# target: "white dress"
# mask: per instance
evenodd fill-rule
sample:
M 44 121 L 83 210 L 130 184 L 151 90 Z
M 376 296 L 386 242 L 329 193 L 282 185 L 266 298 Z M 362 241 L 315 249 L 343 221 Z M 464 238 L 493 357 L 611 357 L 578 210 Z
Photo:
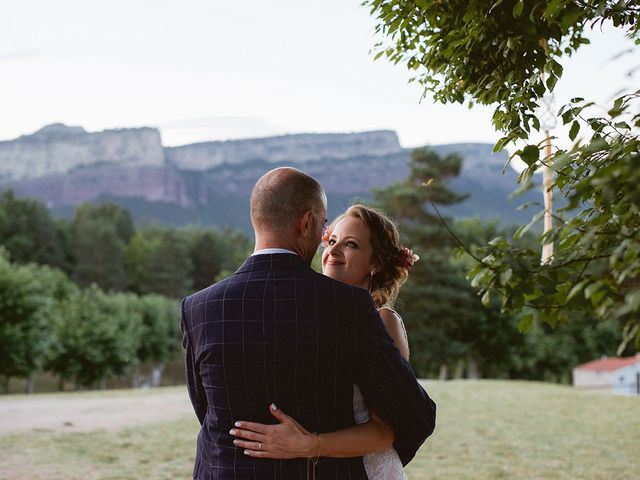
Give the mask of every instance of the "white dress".
M 364 455 L 363 460 L 366 473 L 369 480 L 408 480 L 406 475 L 403 469 L 401 461 L 395 449 L 392 447 L 383 452 Z M 354 385 L 354 393 L 353 397 L 354 409 L 354 415 L 356 423 L 360 424 L 369 421 L 369 411 L 366 405 L 362 394 L 358 385 Z

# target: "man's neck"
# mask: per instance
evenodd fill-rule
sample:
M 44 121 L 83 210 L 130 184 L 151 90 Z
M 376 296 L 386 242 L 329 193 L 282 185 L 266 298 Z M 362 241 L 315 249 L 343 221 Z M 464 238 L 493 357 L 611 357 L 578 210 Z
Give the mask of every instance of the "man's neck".
M 286 235 L 266 234 L 262 232 L 255 232 L 256 239 L 255 241 L 254 252 L 261 250 L 275 248 L 289 250 L 299 254 L 296 247 L 296 242 L 292 239 L 290 235 Z
M 254 250 L 254 251 L 252 255 L 275 254 L 284 254 L 297 255 L 297 253 L 287 249 L 279 248 L 268 248 L 266 249 L 262 249 Z

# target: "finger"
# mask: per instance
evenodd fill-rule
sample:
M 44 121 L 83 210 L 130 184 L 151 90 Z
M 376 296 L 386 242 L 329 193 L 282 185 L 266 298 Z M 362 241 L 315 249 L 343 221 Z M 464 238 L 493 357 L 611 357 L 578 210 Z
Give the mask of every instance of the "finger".
M 242 421 L 238 421 L 233 424 L 237 427 L 247 430 L 249 430 L 263 434 L 267 432 L 269 425 L 253 422 Z
M 297 421 L 292 417 L 288 415 L 282 410 L 278 408 L 277 408 L 275 404 L 270 405 L 270 410 L 273 416 L 277 419 L 282 423 L 290 423 L 297 424 Z
M 279 420 L 281 424 L 289 424 L 299 429 L 304 429 L 294 418 L 284 413 L 281 409 L 277 408 L 275 404 L 271 404 L 270 410 L 273 416 Z
M 249 449 L 245 449 L 244 452 L 245 455 L 255 458 L 274 458 L 270 452 L 262 450 L 260 451 L 253 450 Z
M 282 410 L 277 408 L 275 404 L 271 404 L 270 409 L 271 414 L 282 423 L 292 422 L 293 418 L 285 414 Z
M 247 430 L 236 428 L 229 431 L 231 435 L 245 439 L 257 441 L 264 441 L 264 435 L 250 430 Z
M 234 439 L 233 444 L 237 447 L 250 450 L 259 451 L 264 451 L 268 450 L 267 446 L 263 443 L 258 444 L 254 441 L 250 441 L 239 439 Z

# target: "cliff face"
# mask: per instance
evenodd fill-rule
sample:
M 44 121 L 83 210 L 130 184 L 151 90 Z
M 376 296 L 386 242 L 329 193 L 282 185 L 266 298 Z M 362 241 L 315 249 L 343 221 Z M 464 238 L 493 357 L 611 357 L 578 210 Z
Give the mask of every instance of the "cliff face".
M 14 140 L 0 142 L 0 181 L 22 181 L 51 175 L 67 173 L 75 169 L 103 165 L 116 165 L 130 167 L 145 165 L 162 167 L 166 161 L 158 130 L 150 128 L 108 130 L 91 134 L 79 127 L 70 127 L 60 124 L 54 124 L 44 128 L 31 135 L 23 136 Z
M 392 131 L 378 131 L 347 134 L 300 134 L 266 138 L 200 143 L 166 149 L 167 160 L 177 168 L 183 170 L 205 170 L 222 165 L 239 165 L 255 160 L 261 160 L 267 163 L 294 163 L 300 165 L 320 159 L 333 159 L 338 160 L 362 156 L 384 156 L 402 151 L 397 135 Z
M 82 129 L 52 125 L 33 134 L 0 144 L 0 190 L 11 188 L 19 195 L 39 198 L 57 213 L 69 215 L 77 204 L 90 201 L 112 200 L 128 208 L 137 220 L 150 220 L 179 225 L 224 225 L 249 231 L 248 199 L 255 181 L 270 168 L 287 165 L 296 166 L 313 176 L 325 187 L 329 201 L 329 218 L 334 217 L 357 199 L 370 199 L 372 188 L 381 188 L 407 178 L 410 151 L 400 147 L 395 132 L 385 131 L 345 134 L 306 134 L 257 139 L 202 143 L 165 149 L 161 146 L 159 131 L 150 128 L 111 130 L 89 134 Z M 525 222 L 531 216 L 530 212 L 515 212 L 515 206 L 528 198 L 509 204 L 507 198 L 516 185 L 516 174 L 509 168 L 503 176 L 501 171 L 507 157 L 505 151 L 494 155 L 489 144 L 456 144 L 433 147 L 441 156 L 456 151 L 464 158 L 461 175 L 450 183 L 457 192 L 472 194 L 468 200 L 443 211 L 451 215 L 490 217 L 501 217 L 504 222 Z
M 165 149 L 161 146 L 159 131 L 150 128 L 111 130 L 89 134 L 83 128 L 53 124 L 31 135 L 0 143 L 0 182 L 20 195 L 41 198 L 51 207 L 74 205 L 102 197 L 138 198 L 148 202 L 164 202 L 186 208 L 209 204 L 222 195 L 248 197 L 254 183 L 265 171 L 278 165 L 297 165 L 328 181 L 326 190 L 345 193 L 364 192 L 384 174 L 377 168 L 362 172 L 361 162 L 364 158 L 377 165 L 391 157 L 401 157 L 400 165 L 406 164 L 407 154 L 400 146 L 395 132 L 385 131 L 344 134 L 303 134 L 266 138 L 202 143 Z
M 35 197 L 42 200 L 50 207 L 70 206 L 98 199 L 102 196 L 140 198 L 150 202 L 166 202 L 188 208 L 191 204 L 183 179 L 178 171 L 167 165 L 156 166 L 152 165 L 130 166 L 101 164 L 90 168 L 81 168 L 62 174 L 53 174 L 26 180 L 5 183 L 4 188 L 12 188 L 18 196 Z

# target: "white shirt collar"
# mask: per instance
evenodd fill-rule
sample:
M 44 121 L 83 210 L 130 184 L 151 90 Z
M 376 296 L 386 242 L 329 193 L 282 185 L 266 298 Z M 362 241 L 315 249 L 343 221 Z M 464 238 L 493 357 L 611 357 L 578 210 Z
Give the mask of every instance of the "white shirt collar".
M 296 253 L 287 249 L 281 248 L 265 248 L 267 249 L 262 249 L 255 252 L 250 256 L 268 254 L 290 254 L 297 255 Z

